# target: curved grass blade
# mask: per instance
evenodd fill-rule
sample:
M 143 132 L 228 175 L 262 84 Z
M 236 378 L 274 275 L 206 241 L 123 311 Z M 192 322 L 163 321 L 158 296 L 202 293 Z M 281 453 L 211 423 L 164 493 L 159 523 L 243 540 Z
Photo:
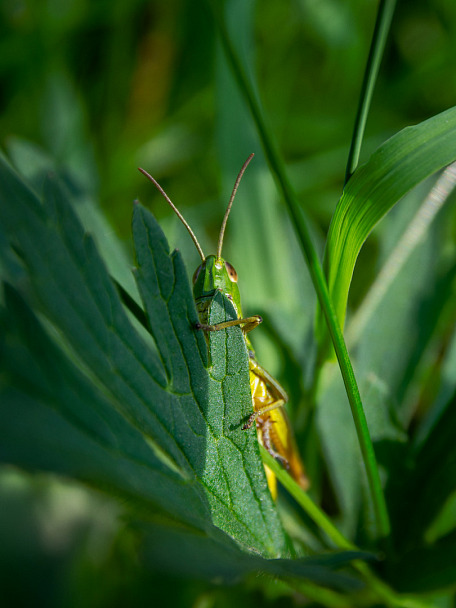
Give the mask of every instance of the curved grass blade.
M 367 324 L 372 318 L 385 295 L 412 254 L 427 235 L 434 220 L 456 187 L 456 163 L 452 163 L 442 173 L 432 188 L 429 194 L 420 206 L 405 231 L 388 257 L 358 310 L 354 313 L 347 328 L 346 336 L 349 346 L 354 344 L 360 339 Z
M 330 294 L 340 325 L 344 325 L 348 293 L 356 260 L 362 245 L 378 221 L 410 190 L 426 178 L 456 160 L 456 106 L 418 125 L 405 128 L 382 145 L 363 166 L 358 169 L 349 181 L 338 204 L 330 226 L 325 252 L 324 265 Z M 327 334 L 323 315 L 319 314 L 317 323 L 318 333 L 321 339 Z

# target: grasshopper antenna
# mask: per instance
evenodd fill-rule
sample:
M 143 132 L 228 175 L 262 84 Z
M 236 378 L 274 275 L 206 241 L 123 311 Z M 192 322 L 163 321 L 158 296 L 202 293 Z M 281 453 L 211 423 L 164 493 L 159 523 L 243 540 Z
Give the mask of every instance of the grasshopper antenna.
M 174 204 L 160 185 L 148 172 L 141 168 L 138 168 L 141 173 L 148 179 L 152 182 L 168 203 L 174 211 L 184 225 L 191 237 L 194 243 L 203 262 L 205 261 L 205 257 L 201 247 L 194 233 L 187 222 Z
M 221 227 L 220 232 L 217 251 L 217 259 L 220 259 L 222 250 L 224 235 L 227 222 L 236 193 L 240 182 L 243 175 L 248 165 L 252 159 L 255 153 L 251 153 L 244 163 L 237 177 L 225 214 Z

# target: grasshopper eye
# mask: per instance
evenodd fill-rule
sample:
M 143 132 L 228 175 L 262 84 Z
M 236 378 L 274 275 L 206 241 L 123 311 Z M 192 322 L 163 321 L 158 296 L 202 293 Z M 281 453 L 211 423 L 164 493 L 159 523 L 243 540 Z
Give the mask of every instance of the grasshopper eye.
M 202 263 L 195 271 L 192 280 L 193 284 L 195 284 L 198 278 L 203 267 Z
M 236 271 L 232 265 L 228 262 L 225 261 L 225 265 L 229 278 L 231 281 L 236 283 L 238 279 L 238 276 Z

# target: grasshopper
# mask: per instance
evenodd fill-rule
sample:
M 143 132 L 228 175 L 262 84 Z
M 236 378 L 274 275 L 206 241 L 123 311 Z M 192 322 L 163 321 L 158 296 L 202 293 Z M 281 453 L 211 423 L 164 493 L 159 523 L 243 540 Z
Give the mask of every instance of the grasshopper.
M 199 318 L 199 322 L 194 329 L 206 332 L 218 331 L 233 326 L 241 326 L 249 358 L 249 372 L 253 411 L 242 429 L 247 430 L 255 423 L 259 442 L 267 449 L 270 454 L 284 466 L 299 485 L 305 490 L 310 486 L 296 445 L 293 432 L 284 406 L 289 399 L 284 389 L 258 362 L 250 340 L 247 334 L 262 322 L 261 316 L 257 315 L 243 318 L 237 273 L 233 266 L 221 256 L 226 225 L 241 178 L 254 155 L 252 153 L 244 163 L 237 177 L 225 214 L 220 231 L 216 255 L 205 256 L 194 233 L 180 212 L 156 180 L 143 169 L 139 169 L 156 187 L 185 226 L 193 241 L 202 260 L 193 276 L 193 293 Z M 213 325 L 208 324 L 208 316 L 213 297 L 217 291 L 221 291 L 231 302 L 235 308 L 237 319 Z M 277 480 L 272 471 L 265 465 L 265 470 L 269 488 L 273 497 L 277 497 Z

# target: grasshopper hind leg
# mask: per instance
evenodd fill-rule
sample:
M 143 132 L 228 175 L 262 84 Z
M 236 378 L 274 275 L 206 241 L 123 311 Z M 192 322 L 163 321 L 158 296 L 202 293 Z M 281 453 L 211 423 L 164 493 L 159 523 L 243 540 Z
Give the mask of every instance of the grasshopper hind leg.
M 273 442 L 271 436 L 271 430 L 274 423 L 268 416 L 266 419 L 257 416 L 256 422 L 257 426 L 261 433 L 262 438 L 262 442 L 264 446 L 270 455 L 276 460 L 285 468 L 289 471 L 289 463 L 287 459 L 276 451 L 273 446 Z

